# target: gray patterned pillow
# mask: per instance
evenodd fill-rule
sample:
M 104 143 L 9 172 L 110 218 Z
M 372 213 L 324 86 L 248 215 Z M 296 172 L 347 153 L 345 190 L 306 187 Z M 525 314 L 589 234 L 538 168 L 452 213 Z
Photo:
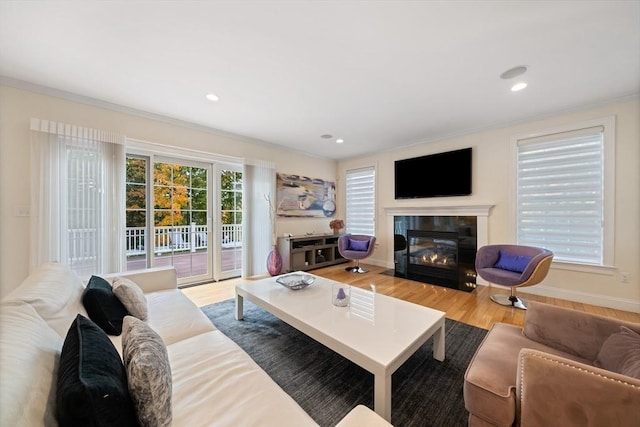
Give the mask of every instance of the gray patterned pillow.
M 142 320 L 146 321 L 148 317 L 147 301 L 141 288 L 134 282 L 127 278 L 118 277 L 113 282 L 112 287 L 114 295 L 117 297 L 124 306 L 130 315 Z
M 141 427 L 152 426 L 162 427 L 171 426 L 172 418 L 171 398 L 172 394 L 172 381 L 171 370 L 165 345 L 160 336 L 144 322 L 132 316 L 126 316 L 123 322 L 122 341 L 124 366 L 126 371 L 129 390 L 137 413 L 137 417 Z

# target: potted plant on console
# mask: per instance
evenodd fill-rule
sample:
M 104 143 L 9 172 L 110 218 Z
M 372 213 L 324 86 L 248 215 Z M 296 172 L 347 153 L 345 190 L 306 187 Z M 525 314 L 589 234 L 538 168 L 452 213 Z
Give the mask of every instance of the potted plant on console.
M 333 219 L 335 220 L 330 221 L 329 225 L 332 230 L 333 230 L 333 234 L 338 234 L 341 229 L 345 227 L 345 222 L 341 219 Z

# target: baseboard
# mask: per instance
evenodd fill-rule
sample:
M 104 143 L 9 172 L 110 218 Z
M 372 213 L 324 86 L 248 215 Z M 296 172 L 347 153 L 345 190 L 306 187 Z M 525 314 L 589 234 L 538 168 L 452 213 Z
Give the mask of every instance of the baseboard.
M 394 268 L 394 264 L 388 262 L 384 260 L 375 259 L 371 257 L 369 257 L 361 261 L 361 263 L 366 264 L 387 268 Z
M 548 287 L 541 285 L 536 285 L 535 287 L 517 288 L 517 294 L 529 294 L 553 298 L 557 298 L 570 301 L 611 308 L 629 312 L 640 313 L 640 302 L 623 298 L 619 298 L 563 289 Z M 477 283 L 482 286 L 488 286 L 484 283 Z M 503 289 L 509 289 L 499 286 L 491 285 Z

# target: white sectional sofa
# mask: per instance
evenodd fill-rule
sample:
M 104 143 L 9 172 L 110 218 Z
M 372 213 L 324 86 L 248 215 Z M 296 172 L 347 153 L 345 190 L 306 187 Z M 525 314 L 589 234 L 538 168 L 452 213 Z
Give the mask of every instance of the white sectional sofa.
M 170 267 L 119 274 L 134 281 L 144 292 L 149 312 L 148 325 L 158 333 L 166 345 L 172 374 L 172 409 L 174 426 L 312 426 L 317 425 L 292 398 L 288 395 L 237 345 L 214 327 L 207 317 L 177 288 L 175 270 Z M 48 264 L 42 266 L 1 301 L 0 313 L 0 426 L 57 426 L 55 401 L 57 365 L 64 339 L 72 322 L 79 313 L 88 317 L 81 301 L 84 285 L 77 275 L 61 264 Z M 366 407 L 357 407 L 341 422 L 339 426 L 374 425 L 389 425 Z M 122 355 L 121 340 L 119 336 L 109 336 L 118 351 Z

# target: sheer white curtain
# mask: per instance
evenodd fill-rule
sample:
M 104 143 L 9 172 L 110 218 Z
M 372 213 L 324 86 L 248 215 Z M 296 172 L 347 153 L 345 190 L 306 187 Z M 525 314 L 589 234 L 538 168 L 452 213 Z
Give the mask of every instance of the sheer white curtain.
M 269 204 L 265 198 L 268 194 L 274 204 L 276 199 L 276 182 L 275 165 L 271 162 L 245 159 L 243 170 L 244 187 L 243 198 L 243 242 L 244 268 L 242 277 L 249 277 L 267 273 L 266 262 L 267 256 L 272 247 L 272 236 L 273 232 L 269 214 Z
M 86 276 L 124 270 L 125 260 L 124 240 L 125 228 L 125 162 L 124 137 L 112 133 L 44 120 L 31 119 L 31 163 L 30 269 L 44 262 L 58 262 L 68 264 L 81 276 Z

